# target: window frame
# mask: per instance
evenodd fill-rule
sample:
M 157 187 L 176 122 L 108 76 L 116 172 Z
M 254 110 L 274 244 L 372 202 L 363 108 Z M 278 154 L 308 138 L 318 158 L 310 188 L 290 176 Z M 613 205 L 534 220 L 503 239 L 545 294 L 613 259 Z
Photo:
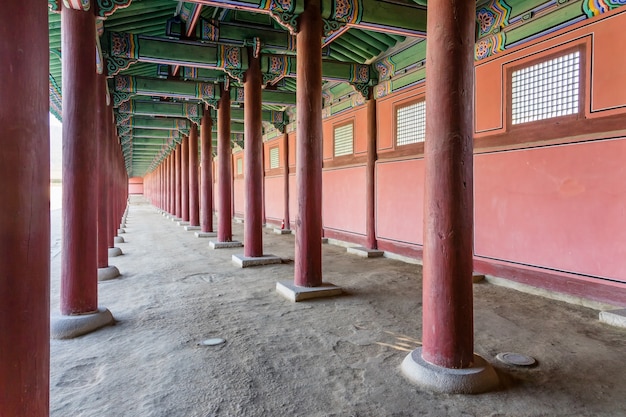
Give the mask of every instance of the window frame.
M 279 169 L 280 167 L 280 152 L 278 144 L 273 146 L 269 147 L 268 151 L 269 155 L 269 170 Z M 276 166 L 272 166 L 272 154 L 275 150 L 276 154 Z
M 342 158 L 349 158 L 354 157 L 355 141 L 355 129 L 354 120 L 350 120 L 335 124 L 332 128 L 333 130 L 333 142 L 332 140 L 333 148 L 333 159 Z M 336 130 L 346 127 L 347 126 L 351 126 L 352 131 L 351 144 L 351 152 L 339 155 L 336 155 Z
M 426 108 L 424 110 L 424 141 L 418 141 L 402 144 L 398 144 L 398 112 L 402 109 L 423 102 L 425 107 L 426 105 L 426 99 L 425 95 L 421 95 L 420 97 L 406 101 L 395 103 L 393 112 L 394 116 L 393 120 L 394 128 L 393 145 L 395 149 L 409 149 L 409 147 L 416 147 L 423 146 L 426 140 Z
M 517 64 L 506 67 L 506 115 L 507 131 L 522 129 L 542 125 L 551 125 L 585 118 L 586 67 L 586 50 L 584 42 L 574 45 L 570 45 L 566 47 L 545 51 L 534 58 Z M 545 118 L 538 120 L 513 124 L 513 113 L 512 92 L 513 73 L 520 70 L 576 52 L 579 54 L 578 105 L 578 112 L 566 115 Z

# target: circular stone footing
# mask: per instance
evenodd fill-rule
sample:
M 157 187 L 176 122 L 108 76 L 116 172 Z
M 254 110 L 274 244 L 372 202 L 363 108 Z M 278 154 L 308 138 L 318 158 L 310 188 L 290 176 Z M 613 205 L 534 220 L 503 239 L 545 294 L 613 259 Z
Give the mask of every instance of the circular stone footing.
M 121 228 L 119 229 L 118 229 L 117 233 L 120 234 L 121 234 L 125 233 L 125 229 Z
M 110 265 L 102 268 L 98 268 L 98 281 L 103 281 L 110 280 L 116 278 L 120 276 L 120 273 L 117 267 Z
M 51 318 L 51 338 L 56 339 L 71 339 L 89 333 L 105 326 L 113 324 L 115 320 L 108 309 L 101 307 L 95 313 L 91 314 L 68 316 L 59 316 Z
M 402 372 L 410 381 L 419 385 L 430 391 L 455 394 L 476 394 L 496 390 L 499 385 L 499 379 L 494 369 L 488 362 L 478 355 L 474 355 L 474 365 L 470 368 L 459 369 L 445 368 L 429 363 L 422 358 L 422 349 L 421 347 L 414 350 L 406 356 L 401 366 Z
M 125 241 L 123 237 L 119 236 L 115 236 L 114 239 L 114 243 L 124 243 Z
M 110 257 L 114 257 L 122 255 L 122 252 L 120 248 L 114 247 L 112 248 L 108 248 L 108 256 Z

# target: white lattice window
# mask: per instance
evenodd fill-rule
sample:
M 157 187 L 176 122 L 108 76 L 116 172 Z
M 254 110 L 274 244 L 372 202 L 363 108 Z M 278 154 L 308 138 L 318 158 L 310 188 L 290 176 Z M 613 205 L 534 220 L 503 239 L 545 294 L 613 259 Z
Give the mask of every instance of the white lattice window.
M 274 148 L 270 148 L 269 153 L 270 165 L 270 169 L 274 169 L 279 168 L 279 148 L 277 147 L 272 147 Z
M 517 70 L 512 73 L 511 98 L 512 124 L 518 124 L 579 113 L 580 81 L 580 54 L 578 50 L 528 67 Z
M 238 158 L 236 161 L 236 169 L 237 175 L 242 175 L 243 173 L 243 160 L 242 158 Z
M 334 132 L 334 157 L 348 155 L 353 153 L 353 125 L 354 124 L 350 123 L 342 126 L 335 127 Z
M 426 105 L 424 100 L 422 100 L 411 104 L 397 108 L 396 113 L 396 146 L 400 146 L 425 141 L 426 109 Z

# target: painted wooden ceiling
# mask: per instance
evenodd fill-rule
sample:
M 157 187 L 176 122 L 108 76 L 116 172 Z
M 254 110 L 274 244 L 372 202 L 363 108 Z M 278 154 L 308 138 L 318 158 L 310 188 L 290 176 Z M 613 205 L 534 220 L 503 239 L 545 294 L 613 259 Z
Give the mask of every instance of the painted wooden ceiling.
M 118 132 L 129 176 L 141 176 L 155 168 L 189 129 L 191 123 L 198 123 L 204 111 L 209 111 L 215 117 L 214 107 L 219 97 L 218 83 L 227 83 L 231 89 L 233 146 L 243 146 L 242 76 L 247 67 L 247 47 L 261 54 L 265 88 L 263 92 L 263 119 L 266 130 L 284 129 L 285 125 L 295 120 L 295 34 L 297 30 L 297 17 L 304 5 L 304 0 L 90 0 L 97 18 L 99 70 L 107 74 L 109 96 L 114 106 Z M 325 115 L 362 103 L 369 91 L 378 97 L 424 80 L 427 0 L 321 0 L 322 15 L 324 19 L 323 66 Z M 477 0 L 475 60 L 483 59 L 528 40 L 620 6 L 621 0 Z M 49 0 L 50 60 L 50 110 L 61 120 L 61 44 L 59 0 Z

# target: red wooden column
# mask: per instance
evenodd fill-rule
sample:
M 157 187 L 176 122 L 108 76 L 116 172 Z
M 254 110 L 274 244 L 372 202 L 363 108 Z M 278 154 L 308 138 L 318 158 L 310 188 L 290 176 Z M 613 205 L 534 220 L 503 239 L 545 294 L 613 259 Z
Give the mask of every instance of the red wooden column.
M 261 94 L 262 78 L 259 55 L 255 57 L 249 48 L 248 60 L 249 66 L 244 79 L 244 139 L 245 143 L 244 150 L 244 198 L 244 257 L 263 257 L 263 245 L 262 232 L 263 222 L 262 218 L 263 196 L 262 190 L 263 184 L 263 159 L 262 124 L 261 116 L 262 104 Z
M 98 280 L 106 280 L 115 278 L 119 276 L 119 271 L 115 266 L 109 265 L 108 258 L 109 212 L 109 205 L 107 187 L 107 179 L 110 174 L 110 167 L 108 153 L 110 142 L 110 131 L 113 127 L 109 117 L 111 113 L 106 103 L 106 78 L 103 74 L 98 76 L 96 91 L 97 127 L 97 178 L 98 187 L 97 196 L 97 254 Z
M 189 139 L 189 157 L 188 161 L 189 191 L 189 221 L 191 226 L 199 226 L 199 198 L 198 175 L 198 129 L 196 124 L 192 123 Z
M 184 222 L 189 222 L 189 199 L 190 195 L 189 182 L 189 140 L 187 136 L 183 136 L 181 144 L 180 164 L 181 182 L 181 217 Z
M 402 366 L 404 372 L 411 379 L 433 390 L 460 393 L 476 393 L 494 388 L 499 380 L 490 365 L 473 353 L 473 306 L 472 283 L 473 261 L 472 241 L 473 227 L 473 95 L 475 20 L 475 2 L 431 2 L 428 7 L 427 81 L 426 100 L 428 104 L 426 120 L 424 213 L 423 294 L 423 346 L 408 355 Z
M 37 0 L 11 0 L 3 3 L 3 10 L 0 16 L 0 53 L 3 63 L 0 67 L 0 111 L 3 121 L 0 125 L 0 186 L 0 247 L 3 253 L 0 265 L 0 416 L 37 416 L 44 417 L 49 415 L 49 368 L 50 358 L 49 343 L 50 255 L 49 166 L 48 29 L 48 16 L 45 2 Z M 28 21 L 28 30 L 24 30 L 24 21 Z
M 322 155 L 322 61 L 321 57 L 322 21 L 320 7 L 320 0 L 305 0 L 303 13 L 298 17 L 297 50 L 297 90 L 296 94 L 297 114 L 296 164 L 297 204 L 294 277 L 294 282 L 278 282 L 276 286 L 277 292 L 293 301 L 299 301 L 304 299 L 337 295 L 341 294 L 341 288 L 322 282 Z
M 177 144 L 174 153 L 174 169 L 175 177 L 174 181 L 175 209 L 175 217 L 182 220 L 182 187 L 181 164 L 181 158 L 182 148 L 181 144 Z
M 289 189 L 290 191 L 289 182 L 289 136 L 286 130 L 283 136 L 283 155 L 284 177 L 284 217 L 283 215 L 284 227 L 286 229 L 290 229 L 289 197 Z
M 366 177 L 366 248 L 372 250 L 377 249 L 377 245 L 375 229 L 375 165 L 377 157 L 377 147 L 376 100 L 370 97 L 366 102 L 367 110 L 367 154 Z
M 213 182 L 212 173 L 213 169 L 212 144 L 212 119 L 209 111 L 205 110 L 202 120 L 201 129 L 201 194 L 200 211 L 201 217 L 200 221 L 201 225 L 201 231 L 207 233 L 213 233 L 213 203 L 212 199 L 213 191 Z
M 319 0 L 307 0 L 305 4 L 305 9 L 298 19 L 299 31 L 297 35 L 297 89 L 296 93 L 297 107 L 296 174 L 298 210 L 296 221 L 297 228 L 295 242 L 295 274 L 294 281 L 297 286 L 314 287 L 322 285 L 322 204 L 322 89 L 321 55 L 322 23 Z
M 172 153 L 171 150 L 167 157 L 166 162 L 166 179 L 165 177 L 166 185 L 166 190 L 167 194 L 166 201 L 166 210 L 170 215 L 173 213 L 172 209 L 173 201 L 172 178 L 172 170 L 171 168 L 173 151 Z
M 94 27 L 96 19 L 92 11 L 73 10 L 63 6 L 61 16 L 63 91 L 62 103 L 63 113 L 63 214 L 62 218 L 63 230 L 61 276 L 61 312 L 65 317 L 53 321 L 52 336 L 56 338 L 75 337 L 111 323 L 113 319 L 108 310 L 98 308 L 97 277 L 97 225 L 98 201 L 92 197 L 98 186 L 97 172 L 93 168 L 97 163 L 98 144 L 96 138 L 94 114 L 96 103 L 94 91 L 97 81 L 94 55 L 95 45 Z M 66 316 L 81 315 L 81 320 L 73 320 Z
M 218 221 L 217 242 L 228 242 L 232 241 L 231 189 L 232 175 L 232 169 L 231 165 L 232 153 L 230 142 L 230 90 L 221 87 L 220 99 L 218 105 L 217 117 L 218 129 L 218 209 Z

